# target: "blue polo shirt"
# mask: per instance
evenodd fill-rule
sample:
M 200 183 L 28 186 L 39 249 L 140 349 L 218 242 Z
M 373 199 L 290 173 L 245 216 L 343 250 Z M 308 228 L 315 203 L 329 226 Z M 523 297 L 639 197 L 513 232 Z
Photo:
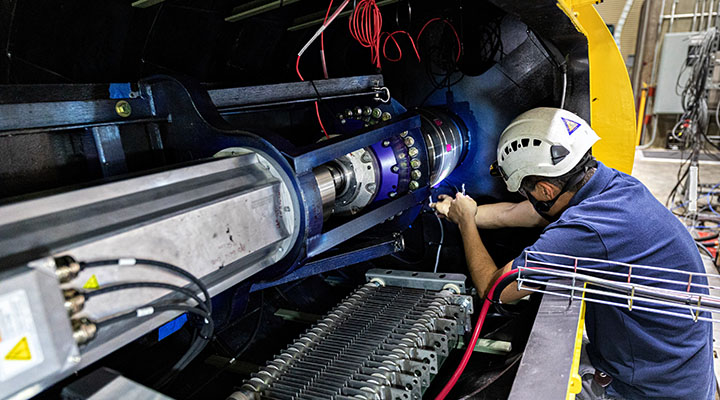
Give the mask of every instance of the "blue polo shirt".
M 607 392 L 629 399 L 691 399 L 714 400 L 715 385 L 712 364 L 712 323 L 636 310 L 638 306 L 658 307 L 635 301 L 635 309 L 629 311 L 625 300 L 595 296 L 602 300 L 625 304 L 621 307 L 586 302 L 586 328 L 590 342 L 587 351 L 593 366 L 614 378 Z M 635 178 L 598 163 L 598 168 L 593 176 L 571 199 L 569 206 L 557 221 L 547 226 L 537 241 L 526 250 L 593 258 L 701 273 L 705 272 L 696 244 L 683 224 L 650 193 L 646 187 Z M 627 274 L 629 269 L 608 264 L 580 262 L 578 266 L 592 268 L 600 274 L 607 271 Z M 686 282 L 689 276 L 659 271 L 638 270 L 634 273 Z M 570 261 L 548 256 L 532 255 L 528 258 L 567 265 Z M 678 290 L 686 290 L 675 285 L 634 279 L 633 282 Z M 513 262 L 515 267 L 525 264 L 525 252 Z M 694 283 L 707 284 L 705 277 L 695 277 Z M 705 289 L 696 288 L 694 292 L 707 293 Z

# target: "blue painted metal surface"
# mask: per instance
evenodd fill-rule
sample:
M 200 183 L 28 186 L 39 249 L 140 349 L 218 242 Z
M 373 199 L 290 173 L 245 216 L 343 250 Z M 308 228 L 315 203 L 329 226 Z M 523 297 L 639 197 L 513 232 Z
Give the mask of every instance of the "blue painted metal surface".
M 261 290 L 271 287 L 342 268 L 351 265 L 366 261 L 404 250 L 403 237 L 398 235 L 390 239 L 385 239 L 371 244 L 355 250 L 309 262 L 299 269 L 277 280 L 270 282 L 264 282 L 256 283 L 251 286 L 250 292 Z
M 111 83 L 109 86 L 109 97 L 112 99 L 123 99 L 130 98 L 131 88 L 130 83 Z
M 186 323 L 188 318 L 187 314 L 183 314 L 178 317 L 163 325 L 158 328 L 158 341 L 160 341 L 177 331 Z
M 407 194 L 374 210 L 368 212 L 360 216 L 321 235 L 309 238 L 307 253 L 310 258 L 325 251 L 381 223 L 400 212 L 419 204 L 427 198 L 430 190 L 426 187 Z
M 387 140 L 387 146 L 382 143 L 384 142 L 378 142 L 371 146 L 372 151 L 374 152 L 378 161 L 380 176 L 380 182 L 379 189 L 375 198 L 374 201 L 380 201 L 388 199 L 391 192 L 397 192 L 399 183 L 399 177 L 398 172 L 393 172 L 392 167 L 396 165 L 397 161 L 392 146 L 391 141 L 397 141 L 400 139 L 393 139 L 395 138 Z
M 292 162 L 298 174 L 308 171 L 317 166 L 321 165 L 358 149 L 369 146 L 398 134 L 404 131 L 415 129 L 420 127 L 420 120 L 417 115 L 409 114 L 405 114 L 390 121 L 383 125 L 376 125 L 377 128 L 368 131 L 364 129 L 355 133 L 333 138 L 319 143 L 309 147 L 298 149 L 298 154 L 292 155 Z

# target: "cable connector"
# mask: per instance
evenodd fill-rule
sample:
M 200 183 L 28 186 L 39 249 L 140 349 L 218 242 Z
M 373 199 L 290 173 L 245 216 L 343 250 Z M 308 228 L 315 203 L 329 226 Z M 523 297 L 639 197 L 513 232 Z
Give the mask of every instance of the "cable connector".
M 97 326 L 94 322 L 87 318 L 80 318 L 78 319 L 72 319 L 71 323 L 73 331 L 73 338 L 78 345 L 84 344 L 92 340 L 95 336 L 97 332 Z
M 85 295 L 75 289 L 63 289 L 64 302 L 64 306 L 69 316 L 71 316 L 79 312 L 83 309 L 86 299 Z
M 60 283 L 64 283 L 68 282 L 76 277 L 82 269 L 80 264 L 74 258 L 70 256 L 63 256 L 54 258 L 56 268 L 55 272 L 58 279 Z

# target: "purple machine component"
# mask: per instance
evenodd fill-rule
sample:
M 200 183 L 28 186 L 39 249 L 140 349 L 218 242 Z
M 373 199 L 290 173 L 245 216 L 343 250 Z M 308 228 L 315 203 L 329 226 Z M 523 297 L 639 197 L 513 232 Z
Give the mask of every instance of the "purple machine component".
M 398 174 L 391 171 L 392 167 L 397 164 L 394 152 L 391 145 L 387 146 L 383 146 L 382 142 L 378 142 L 371 146 L 370 146 L 376 157 L 379 167 L 380 185 L 374 201 L 381 201 L 389 198 L 389 192 L 396 192 L 398 186 L 399 178 Z

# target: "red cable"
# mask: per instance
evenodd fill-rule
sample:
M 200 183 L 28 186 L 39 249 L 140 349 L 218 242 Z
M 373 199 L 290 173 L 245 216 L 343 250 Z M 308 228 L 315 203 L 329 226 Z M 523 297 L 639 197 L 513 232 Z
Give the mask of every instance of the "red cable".
M 314 102 L 316 113 L 317 118 L 320 126 L 325 136 L 325 137 L 329 139 L 329 136 L 322 122 L 320 115 L 318 101 L 314 101 Z M 304 81 L 304 79 L 300 72 L 299 67 L 300 57 L 302 56 L 298 56 L 296 60 L 296 72 L 301 81 Z
M 320 116 L 318 101 L 316 101 L 314 102 L 316 113 L 316 115 L 320 126 L 326 138 L 329 139 L 329 136 L 324 126 Z
M 461 45 L 461 41 L 457 32 L 455 28 L 450 21 L 446 19 L 437 17 L 429 20 L 425 23 L 419 32 L 415 40 L 416 43 L 419 43 L 422 34 L 428 25 L 432 23 L 437 21 L 441 21 L 449 26 L 453 32 L 456 38 L 458 51 L 456 57 L 456 62 L 458 62 L 460 57 L 462 48 Z
M 456 383 L 463 372 L 473 352 L 485 319 L 491 303 L 492 303 L 492 297 L 497 286 L 504 278 L 518 271 L 517 269 L 513 269 L 504 274 L 497 279 L 491 288 L 484 302 L 471 339 L 468 345 L 461 361 L 457 369 L 443 389 L 435 398 L 435 400 L 444 400 Z
M 296 72 L 298 76 L 301 81 L 304 81 L 304 79 L 300 72 L 299 68 L 299 64 L 301 56 L 298 56 L 296 60 Z
M 382 48 L 383 56 L 389 61 L 394 62 L 399 61 L 402 57 L 402 51 L 397 41 L 393 36 L 399 33 L 406 34 L 409 40 L 410 40 L 411 44 L 419 62 L 422 62 L 420 56 L 414 41 L 411 35 L 405 31 L 399 30 L 391 33 L 382 32 L 381 36 L 385 34 L 389 35 L 385 38 Z M 398 57 L 394 59 L 387 56 L 386 51 L 386 47 L 388 39 L 392 39 L 394 42 L 398 51 L 399 55 Z

